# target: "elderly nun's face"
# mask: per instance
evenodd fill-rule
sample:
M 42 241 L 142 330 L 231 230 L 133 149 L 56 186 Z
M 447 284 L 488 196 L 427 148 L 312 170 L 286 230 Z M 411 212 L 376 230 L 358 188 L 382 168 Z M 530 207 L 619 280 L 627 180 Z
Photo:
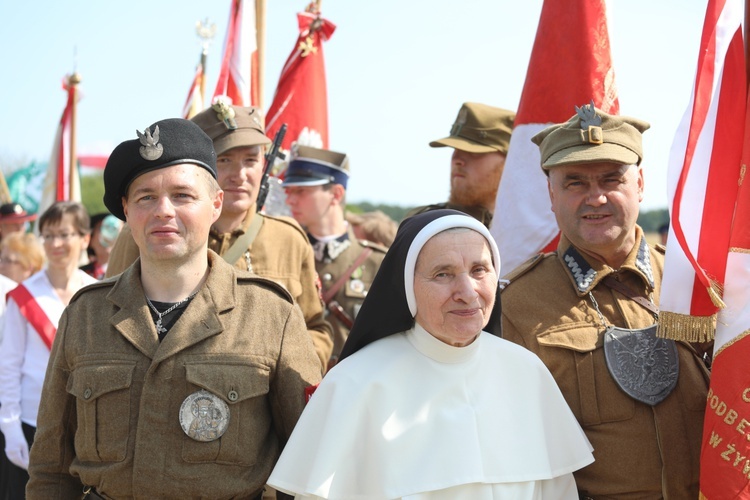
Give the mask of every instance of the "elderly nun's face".
M 429 240 L 420 251 L 416 264 L 414 283 L 414 291 L 417 309 L 416 322 L 437 339 L 454 346 L 465 346 L 471 343 L 487 323 L 494 304 L 497 285 L 497 277 L 493 266 L 491 253 L 488 243 L 482 235 L 470 229 L 454 229 L 439 233 Z

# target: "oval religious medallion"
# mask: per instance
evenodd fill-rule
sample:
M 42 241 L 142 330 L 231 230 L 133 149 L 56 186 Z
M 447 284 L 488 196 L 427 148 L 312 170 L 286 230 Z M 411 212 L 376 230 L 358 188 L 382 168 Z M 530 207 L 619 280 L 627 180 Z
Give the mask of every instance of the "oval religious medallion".
M 202 389 L 188 396 L 183 402 L 180 409 L 179 418 L 182 429 L 192 439 L 203 442 L 216 440 L 223 435 L 228 426 L 230 414 L 228 405 L 222 399 L 208 391 Z

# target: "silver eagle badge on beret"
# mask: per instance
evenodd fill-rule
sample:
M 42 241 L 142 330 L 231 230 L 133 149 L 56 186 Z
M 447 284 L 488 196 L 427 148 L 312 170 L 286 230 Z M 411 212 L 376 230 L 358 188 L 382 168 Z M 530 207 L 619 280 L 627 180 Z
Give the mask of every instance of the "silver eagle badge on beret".
M 603 144 L 603 134 L 601 126 L 602 122 L 602 118 L 596 114 L 596 110 L 593 100 L 589 104 L 574 108 L 581 121 L 581 128 L 588 136 L 583 138 L 590 144 Z
M 157 124 L 152 136 L 151 132 L 147 126 L 143 134 L 137 130 L 136 130 L 139 140 L 142 145 L 139 150 L 141 157 L 147 160 L 152 161 L 159 159 L 163 154 L 163 145 L 159 143 L 159 128 Z
M 228 405 L 222 399 L 208 391 L 202 389 L 188 396 L 183 402 L 180 409 L 179 418 L 182 429 L 189 437 L 197 441 L 206 442 L 216 440 L 224 434 L 228 426 L 230 414 Z

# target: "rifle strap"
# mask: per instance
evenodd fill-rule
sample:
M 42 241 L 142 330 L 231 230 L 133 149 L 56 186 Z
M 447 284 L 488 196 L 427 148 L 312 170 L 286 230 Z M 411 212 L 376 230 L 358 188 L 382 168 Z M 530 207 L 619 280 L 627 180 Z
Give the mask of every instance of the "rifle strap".
M 231 265 L 234 265 L 248 249 L 258 234 L 263 224 L 263 218 L 260 214 L 256 213 L 253 218 L 245 233 L 238 237 L 236 241 L 233 244 L 223 255 L 224 260 Z
M 373 252 L 372 248 L 365 247 L 354 262 L 339 278 L 329 289 L 327 289 L 323 295 L 323 301 L 327 306 L 339 290 L 349 278 L 352 274 Z

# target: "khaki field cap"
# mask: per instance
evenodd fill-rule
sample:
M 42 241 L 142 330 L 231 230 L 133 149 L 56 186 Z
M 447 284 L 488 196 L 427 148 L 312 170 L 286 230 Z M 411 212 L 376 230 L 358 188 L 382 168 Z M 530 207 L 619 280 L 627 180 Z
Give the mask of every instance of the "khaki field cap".
M 212 140 L 216 154 L 220 155 L 233 148 L 260 146 L 271 144 L 272 140 L 267 137 L 264 132 L 263 117 L 259 108 L 234 106 L 219 100 L 210 107 L 194 116 L 191 120 L 199 126 Z
M 450 132 L 450 136 L 430 143 L 430 147 L 449 147 L 473 153 L 487 153 L 497 151 L 507 154 L 515 116 L 515 112 L 478 103 L 464 103 L 461 108 Z
M 566 122 L 548 127 L 530 139 L 540 147 L 542 169 L 546 171 L 552 167 L 573 164 L 601 162 L 610 162 L 633 165 L 641 163 L 643 157 L 642 146 L 642 133 L 650 127 L 647 122 L 630 117 L 610 115 L 594 107 L 593 100 L 590 104 L 575 108 L 577 113 Z

